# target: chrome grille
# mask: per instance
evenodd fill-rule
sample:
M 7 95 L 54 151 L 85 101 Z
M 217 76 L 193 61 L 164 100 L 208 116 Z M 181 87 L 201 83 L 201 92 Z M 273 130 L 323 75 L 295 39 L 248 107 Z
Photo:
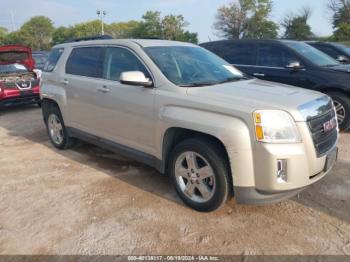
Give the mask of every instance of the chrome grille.
M 336 114 L 332 107 L 329 111 L 324 114 L 311 118 L 307 121 L 309 129 L 311 133 L 316 151 L 317 153 L 317 157 L 321 157 L 326 154 L 329 150 L 333 148 L 338 138 L 338 130 L 336 126 L 331 130 L 325 131 L 324 124 L 330 121 L 335 118 Z

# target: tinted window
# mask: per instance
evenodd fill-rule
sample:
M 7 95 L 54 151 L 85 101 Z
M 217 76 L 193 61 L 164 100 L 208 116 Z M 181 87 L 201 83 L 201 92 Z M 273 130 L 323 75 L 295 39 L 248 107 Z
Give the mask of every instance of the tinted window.
M 293 62 L 299 61 L 300 63 L 300 59 L 299 59 L 294 56 L 287 50 L 278 46 L 272 45 L 260 45 L 258 49 L 258 54 L 257 65 L 261 66 L 274 67 L 284 67 L 289 63 L 295 61 Z
M 287 42 L 287 44 L 286 45 L 293 49 L 296 52 L 308 60 L 312 63 L 319 66 L 335 66 L 340 64 L 340 63 L 331 57 L 317 49 L 305 43 L 301 42 Z
M 228 43 L 224 44 L 221 44 L 209 46 L 208 49 L 227 61 L 231 64 L 244 65 L 255 65 L 255 44 L 249 43 Z
M 101 60 L 103 48 L 101 47 L 85 47 L 81 48 L 77 48 L 73 49 L 67 62 L 66 67 L 66 73 L 70 74 L 83 76 L 94 77 L 98 78 L 101 77 Z
M 337 59 L 340 54 L 341 56 L 341 53 L 336 50 L 337 49 L 331 47 L 318 45 L 319 46 L 314 46 L 318 49 L 332 57 L 336 59 Z
M 119 80 L 121 72 L 134 71 L 140 71 L 144 73 L 146 77 L 150 77 L 150 76 L 147 70 L 140 60 L 132 53 L 128 50 L 124 48 L 112 47 L 106 49 L 105 57 L 103 65 L 103 78 L 110 80 L 120 81 Z
M 43 71 L 50 72 L 52 72 L 54 69 L 62 54 L 64 50 L 63 48 L 56 48 L 51 51 L 49 56 L 44 66 Z

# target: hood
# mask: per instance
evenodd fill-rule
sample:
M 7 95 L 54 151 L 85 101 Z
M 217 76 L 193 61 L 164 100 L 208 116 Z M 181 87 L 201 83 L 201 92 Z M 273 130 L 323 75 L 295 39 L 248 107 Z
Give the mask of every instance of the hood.
M 31 48 L 20 45 L 8 45 L 6 46 L 0 46 L 0 65 L 17 63 L 26 66 L 26 68 L 30 71 L 34 70 L 35 62 L 32 56 Z
M 287 85 L 255 79 L 250 80 L 240 81 L 211 86 L 203 87 L 188 88 L 187 93 L 190 96 L 194 96 L 201 97 L 211 103 L 215 101 L 222 106 L 224 105 L 235 110 L 250 114 L 256 110 L 265 110 L 272 109 L 283 110 L 291 113 L 296 121 L 305 121 L 304 117 L 299 110 L 300 107 L 325 95 L 318 92 Z
M 328 69 L 335 71 L 345 72 L 346 73 L 350 73 L 350 65 L 336 65 L 338 66 L 329 67 Z

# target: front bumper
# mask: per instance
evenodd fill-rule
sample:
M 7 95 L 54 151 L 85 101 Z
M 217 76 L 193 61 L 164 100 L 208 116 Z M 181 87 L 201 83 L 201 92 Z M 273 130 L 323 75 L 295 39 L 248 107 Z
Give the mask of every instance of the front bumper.
M 337 141 L 331 149 L 322 157 L 318 156 L 307 126 L 305 123 L 298 123 L 298 128 L 301 133 L 303 139 L 302 143 L 294 144 L 268 144 L 256 143 L 251 153 L 251 158 L 254 165 L 246 170 L 252 170 L 252 173 L 238 174 L 233 172 L 234 176 L 234 191 L 236 202 L 240 204 L 248 204 L 257 205 L 272 204 L 291 197 L 297 194 L 310 185 L 318 181 L 328 174 L 333 167 L 334 162 L 329 166 L 329 157 L 336 155 L 337 149 Z M 279 160 L 283 160 L 287 161 L 286 175 L 286 181 L 281 183 L 277 178 Z M 248 164 L 250 162 L 241 160 L 240 163 L 244 163 Z M 232 167 L 236 164 L 232 162 Z

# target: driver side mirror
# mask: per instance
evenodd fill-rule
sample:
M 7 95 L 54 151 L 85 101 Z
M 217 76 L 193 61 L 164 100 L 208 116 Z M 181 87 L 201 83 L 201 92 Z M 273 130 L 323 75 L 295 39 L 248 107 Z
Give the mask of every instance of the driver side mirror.
M 344 63 L 345 64 L 349 63 L 349 60 L 346 56 L 340 55 L 337 57 L 337 61 L 341 62 L 339 63 Z
M 294 70 L 296 70 L 304 68 L 300 63 L 301 62 L 295 61 L 293 61 L 286 65 L 286 68 Z
M 127 71 L 129 72 L 125 72 L 121 73 L 120 78 L 120 83 L 127 85 L 138 86 L 140 86 L 150 88 L 154 86 L 152 80 L 149 80 L 151 79 L 145 77 L 144 73 L 140 71 Z
M 298 69 L 302 69 L 304 68 L 301 64 L 301 63 L 297 61 L 293 61 L 293 62 L 288 63 L 286 66 L 287 69 L 298 70 Z

